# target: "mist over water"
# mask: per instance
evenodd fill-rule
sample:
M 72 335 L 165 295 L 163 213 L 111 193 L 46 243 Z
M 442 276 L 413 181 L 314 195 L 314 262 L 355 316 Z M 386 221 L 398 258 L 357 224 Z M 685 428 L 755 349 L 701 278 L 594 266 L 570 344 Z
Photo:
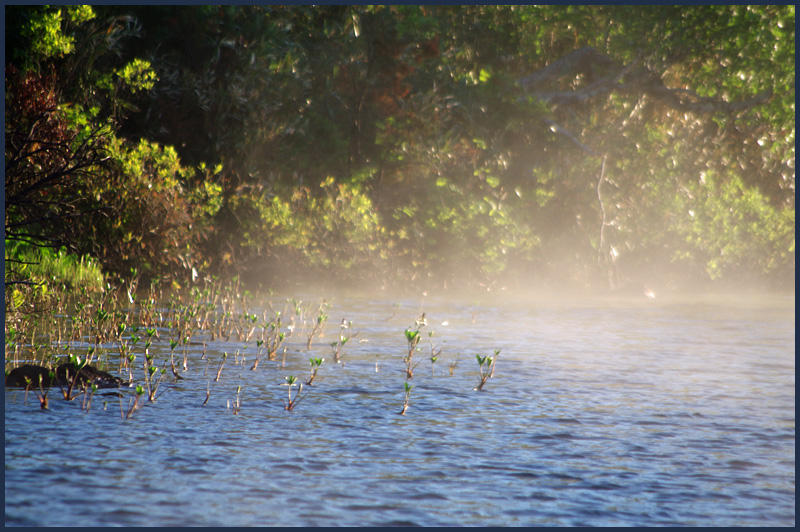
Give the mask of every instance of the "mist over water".
M 130 419 L 120 420 L 118 399 L 97 397 L 89 414 L 53 397 L 50 412 L 40 412 L 35 398 L 13 388 L 5 391 L 6 524 L 57 526 L 227 526 L 447 526 L 795 526 L 795 296 L 680 296 L 645 298 L 527 298 L 509 293 L 446 297 L 434 294 L 393 296 L 377 293 L 333 295 L 325 337 L 315 341 L 310 353 L 299 334 L 288 339 L 286 368 L 280 369 L 280 357 L 250 372 L 248 363 L 226 367 L 206 406 L 202 405 L 214 366 L 207 370 L 200 345 L 192 347 L 188 372 L 154 404 L 147 404 Z M 403 401 L 405 331 L 423 311 L 427 320 L 406 416 L 399 416 Z M 306 399 L 290 413 L 283 409 L 284 375 L 308 376 L 308 357 L 327 357 Z M 332 363 L 329 342 L 335 341 L 343 318 L 359 333 L 343 351 L 342 365 Z M 479 393 L 476 354 L 489 355 L 499 348 L 495 375 Z M 205 341 L 209 360 L 242 348 L 241 341 Z M 232 416 L 227 403 L 235 398 L 237 385 L 244 388 L 241 414 Z M 276 309 L 290 296 L 312 302 L 328 294 L 272 296 Z M 432 371 L 429 341 L 445 346 Z M 459 355 L 452 377 L 447 367 Z

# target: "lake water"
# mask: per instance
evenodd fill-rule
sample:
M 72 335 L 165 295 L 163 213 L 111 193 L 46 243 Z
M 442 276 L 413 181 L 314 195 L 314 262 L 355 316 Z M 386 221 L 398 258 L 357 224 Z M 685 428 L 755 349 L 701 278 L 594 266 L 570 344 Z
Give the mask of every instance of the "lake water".
M 96 395 L 89 413 L 51 391 L 50 411 L 40 411 L 36 397 L 17 389 L 5 390 L 5 525 L 54 526 L 795 526 L 795 313 L 793 296 L 673 298 L 665 300 L 567 301 L 452 300 L 433 297 L 388 298 L 334 297 L 324 338 L 315 340 L 310 353 L 299 334 L 288 338 L 286 362 L 262 360 L 257 371 L 250 371 L 255 343 L 216 340 L 192 346 L 183 381 L 164 384 L 164 395 L 122 420 L 119 397 Z M 403 417 L 405 331 L 422 312 L 427 314 L 407 412 Z M 310 356 L 326 358 L 306 396 L 293 411 L 284 410 L 284 376 L 308 377 Z M 342 364 L 333 364 L 330 343 L 338 338 L 341 319 L 351 320 L 358 335 L 343 348 Z M 495 374 L 479 393 L 476 354 L 489 355 L 500 348 Z M 431 370 L 430 331 L 444 349 Z M 222 351 L 231 354 L 218 382 L 213 381 Z M 169 355 L 169 341 L 163 338 L 156 346 L 157 361 Z M 228 406 L 235 398 L 241 386 L 241 411 L 235 416 Z M 236 365 L 233 354 L 247 345 L 246 362 Z M 452 377 L 447 366 L 459 355 Z M 273 296 L 276 308 L 286 300 Z

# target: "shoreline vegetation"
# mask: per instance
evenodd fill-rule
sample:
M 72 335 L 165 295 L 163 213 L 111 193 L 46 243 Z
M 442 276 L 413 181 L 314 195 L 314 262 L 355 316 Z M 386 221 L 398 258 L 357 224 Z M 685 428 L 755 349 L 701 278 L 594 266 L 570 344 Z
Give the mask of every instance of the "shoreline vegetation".
M 645 11 L 616 6 L 6 6 L 5 133 L 5 299 L 7 368 L 12 341 L 36 351 L 42 324 L 56 313 L 91 321 L 72 301 L 119 299 L 129 304 L 156 288 L 165 298 L 233 278 L 246 290 L 433 292 L 558 297 L 639 296 L 734 290 L 757 293 L 795 290 L 794 6 L 661 6 Z

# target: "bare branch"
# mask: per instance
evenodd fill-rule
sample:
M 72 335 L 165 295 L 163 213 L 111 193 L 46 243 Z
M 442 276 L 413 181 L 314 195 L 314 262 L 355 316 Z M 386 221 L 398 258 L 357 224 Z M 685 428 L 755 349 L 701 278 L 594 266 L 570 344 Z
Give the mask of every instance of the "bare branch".
M 548 119 L 543 120 L 549 125 L 554 132 L 557 132 L 567 137 L 582 149 L 588 153 L 593 156 L 601 156 L 597 152 L 580 141 L 576 136 L 565 129 L 552 120 Z

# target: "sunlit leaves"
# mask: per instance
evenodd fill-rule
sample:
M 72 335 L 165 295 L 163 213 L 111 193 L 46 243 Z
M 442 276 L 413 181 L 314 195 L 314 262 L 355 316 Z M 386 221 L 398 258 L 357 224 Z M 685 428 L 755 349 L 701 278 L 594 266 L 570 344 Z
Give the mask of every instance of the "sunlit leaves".
M 62 13 L 60 9 L 51 11 L 41 11 L 33 12 L 30 21 L 30 26 L 24 29 L 23 34 L 30 37 L 32 42 L 32 51 L 44 58 L 72 53 L 75 39 L 62 33 L 61 29 L 62 21 Z
M 332 177 L 321 183 L 319 192 L 303 189 L 296 189 L 290 198 L 286 199 L 278 195 L 262 202 L 249 204 L 258 212 L 258 220 L 253 220 L 246 234 L 246 245 L 256 248 L 270 242 L 274 246 L 302 251 L 305 260 L 310 265 L 347 269 L 362 266 L 381 245 L 380 221 L 370 199 L 358 185 L 336 182 Z
M 727 274 L 746 274 L 779 272 L 788 273 L 793 269 L 795 246 L 795 209 L 784 208 L 777 211 L 757 190 L 744 186 L 741 179 L 735 176 L 728 176 L 724 179 L 709 171 L 703 180 L 690 188 L 690 195 L 684 195 L 681 202 L 683 216 L 675 220 L 675 229 L 682 235 L 689 246 L 677 257 L 703 259 L 710 279 L 722 278 Z
M 410 348 L 414 347 L 419 343 L 420 339 L 420 334 L 419 330 L 405 329 L 405 336 Z
M 151 90 L 157 80 L 156 72 L 152 69 L 150 62 L 142 59 L 135 59 L 117 72 L 118 76 L 134 91 Z

